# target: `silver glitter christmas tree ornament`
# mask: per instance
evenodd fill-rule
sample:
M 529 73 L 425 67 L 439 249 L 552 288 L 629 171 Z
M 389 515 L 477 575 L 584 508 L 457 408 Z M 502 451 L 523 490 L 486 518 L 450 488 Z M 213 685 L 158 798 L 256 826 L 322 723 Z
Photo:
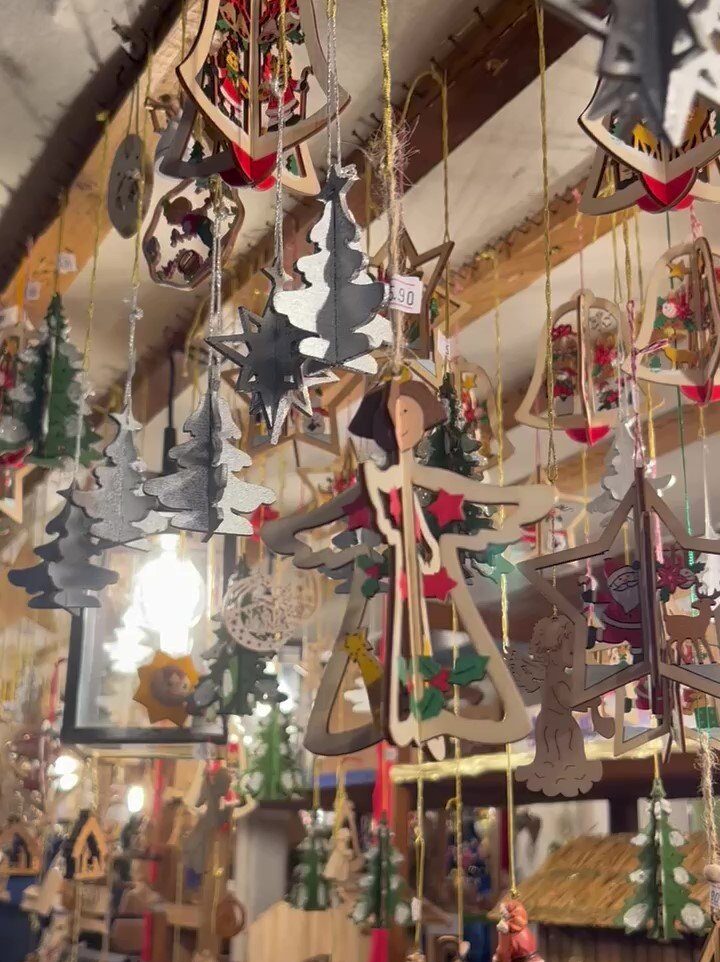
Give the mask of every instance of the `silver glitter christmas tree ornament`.
M 591 0 L 544 0 L 545 6 L 602 40 L 603 48 L 597 70 L 599 83 L 590 106 L 590 118 L 613 116 L 621 134 L 640 123 L 676 147 L 681 146 L 688 120 L 698 97 L 720 107 L 720 57 L 715 47 L 714 38 L 720 30 L 720 0 L 612 0 L 610 16 L 607 22 L 586 8 Z
M 392 340 L 390 322 L 378 313 L 387 300 L 387 285 L 373 280 L 367 269 L 367 258 L 361 247 L 359 229 L 347 203 L 347 193 L 358 177 L 354 166 L 343 167 L 337 163 L 329 168 L 326 182 L 319 196 L 323 209 L 320 219 L 309 232 L 309 239 L 315 246 L 315 253 L 299 258 L 296 267 L 306 286 L 298 290 L 278 291 L 275 295 L 275 307 L 286 314 L 293 326 L 308 333 L 299 343 L 299 350 L 306 357 L 315 359 L 330 367 L 340 367 L 353 371 L 372 374 L 377 372 L 377 362 L 369 352 Z

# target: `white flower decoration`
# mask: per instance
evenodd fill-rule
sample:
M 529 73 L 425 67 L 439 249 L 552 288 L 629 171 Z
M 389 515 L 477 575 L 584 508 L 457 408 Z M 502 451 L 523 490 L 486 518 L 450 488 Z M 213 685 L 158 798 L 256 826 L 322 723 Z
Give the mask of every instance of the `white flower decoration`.
M 641 884 L 645 882 L 648 878 L 648 874 L 647 870 L 643 869 L 638 869 L 629 874 L 629 880 L 636 884 Z
M 684 835 L 680 832 L 676 830 L 671 830 L 669 837 L 670 843 L 675 847 L 682 847 L 685 843 L 685 839 Z
M 640 847 L 645 844 L 646 838 L 644 834 L 640 834 L 632 838 L 631 843 L 636 846 Z
M 673 871 L 673 877 L 676 883 L 682 885 L 686 885 L 689 883 L 690 879 L 689 873 L 687 871 L 683 866 L 677 866 Z

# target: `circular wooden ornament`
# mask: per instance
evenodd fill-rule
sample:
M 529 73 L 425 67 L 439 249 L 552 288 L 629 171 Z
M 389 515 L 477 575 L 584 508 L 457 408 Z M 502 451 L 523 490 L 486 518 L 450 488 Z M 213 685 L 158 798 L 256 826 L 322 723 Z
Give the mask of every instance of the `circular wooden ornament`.
M 147 213 L 152 196 L 153 178 L 153 167 L 145 151 L 142 139 L 137 134 L 128 134 L 121 143 L 116 152 L 111 169 L 108 184 L 107 204 L 110 221 L 121 236 L 125 238 L 132 238 L 140 226 L 138 220 L 138 204 L 140 191 L 142 191 L 142 220 Z
M 246 912 L 244 907 L 235 896 L 227 892 L 219 901 L 216 909 L 215 926 L 217 935 L 224 939 L 229 939 L 242 932 L 245 927 L 246 917 Z

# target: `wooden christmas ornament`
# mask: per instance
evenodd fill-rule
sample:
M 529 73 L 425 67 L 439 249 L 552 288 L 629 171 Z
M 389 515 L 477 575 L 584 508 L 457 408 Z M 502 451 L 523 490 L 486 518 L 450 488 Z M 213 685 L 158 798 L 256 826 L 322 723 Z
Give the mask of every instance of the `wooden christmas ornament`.
M 227 892 L 219 900 L 215 914 L 215 929 L 220 938 L 225 939 L 233 938 L 244 930 L 246 922 L 246 910 L 240 901 L 232 893 Z
M 360 884 L 360 893 L 351 916 L 357 924 L 376 929 L 386 929 L 394 925 L 408 925 L 412 919 L 406 888 L 400 875 L 399 867 L 403 860 L 393 843 L 393 836 L 383 816 L 376 825 L 371 843 L 365 857 L 365 872 Z
M 157 204 L 143 239 L 143 251 L 151 278 L 156 283 L 182 290 L 193 290 L 206 280 L 211 272 L 212 235 L 213 231 L 211 215 L 212 201 L 210 185 L 207 181 L 188 179 L 168 191 Z M 221 242 L 221 262 L 223 266 L 231 254 L 244 220 L 244 208 L 235 191 L 226 187 L 224 191 L 229 203 L 231 215 Z
M 578 121 L 585 131 L 598 145 L 580 204 L 581 211 L 592 216 L 608 215 L 638 205 L 644 212 L 655 213 L 688 207 L 695 199 L 717 202 L 720 198 L 720 187 L 714 174 L 716 159 L 720 153 L 720 138 L 716 133 L 716 110 L 698 106 L 692 112 L 680 146 L 672 147 L 661 137 L 656 136 L 646 124 L 638 123 L 623 137 L 611 118 L 592 119 L 589 106 Z
M 88 810 L 82 810 L 64 846 L 66 870 L 66 878 L 78 882 L 98 881 L 107 879 L 108 842 L 96 817 Z
M 528 914 L 522 902 L 517 899 L 509 899 L 501 903 L 500 910 L 500 920 L 497 925 L 498 935 L 498 945 L 493 957 L 493 962 L 545 962 L 537 951 L 536 941 L 529 924 Z
M 573 695 L 568 671 L 573 667 L 575 636 L 575 627 L 569 619 L 562 615 L 542 619 L 535 625 L 530 643 L 529 659 L 523 659 L 515 649 L 511 649 L 511 669 L 518 684 L 526 691 L 534 693 L 541 689 L 541 708 L 535 723 L 535 755 L 531 764 L 520 766 L 515 770 L 515 779 L 525 783 L 530 791 L 539 791 L 548 796 L 574 797 L 589 791 L 602 776 L 602 762 L 586 760 L 583 732 L 573 716 Z M 600 719 L 597 701 L 592 709 L 605 737 L 611 736 L 615 727 L 611 718 Z
M 110 222 L 122 237 L 130 238 L 138 231 L 147 213 L 152 195 L 154 169 L 146 152 L 142 137 L 131 133 L 126 136 L 117 149 L 110 171 L 107 194 L 107 205 Z
M 278 95 L 272 86 L 280 51 L 279 3 L 254 0 L 242 8 L 230 0 L 205 0 L 200 28 L 187 56 L 178 67 L 178 75 L 189 97 L 207 121 L 230 144 L 236 166 L 248 185 L 263 185 L 274 171 L 281 114 L 284 128 L 283 145 L 286 151 L 320 131 L 327 124 L 327 64 L 319 39 L 315 14 L 311 0 L 290 0 L 286 6 L 287 76 L 283 91 Z M 340 111 L 349 103 L 349 95 L 340 87 L 337 97 Z M 308 115 L 307 102 L 313 103 L 312 112 Z
M 705 404 L 713 399 L 716 382 L 720 385 L 720 303 L 718 297 L 716 270 L 717 257 L 704 237 L 699 237 L 691 244 L 679 245 L 668 250 L 656 264 L 650 279 L 643 317 L 635 348 L 639 356 L 636 365 L 636 374 L 639 379 L 675 386 L 697 403 Z M 623 366 L 629 374 L 632 361 L 629 357 Z
M 499 419 L 496 401 L 496 388 L 487 372 L 480 366 L 459 357 L 450 360 L 450 367 L 457 385 L 459 385 L 462 416 L 478 443 L 482 470 L 488 471 L 497 466 L 499 458 L 499 441 L 502 428 Z M 507 460 L 513 455 L 515 448 L 507 435 L 503 430 L 503 459 Z
M 32 472 L 33 468 L 30 464 L 17 467 L 0 467 L 0 511 L 17 524 L 22 524 L 23 516 L 24 480 Z
M 135 701 L 145 707 L 151 724 L 163 721 L 168 721 L 179 727 L 183 726 L 189 715 L 187 703 L 200 678 L 191 657 L 173 658 L 158 650 L 151 662 L 138 668 L 139 685 L 133 697 Z
M 604 41 L 597 70 L 599 83 L 589 109 L 592 117 L 613 116 L 621 132 L 631 130 L 639 123 L 647 122 L 653 131 L 675 146 L 681 144 L 694 106 L 700 100 L 719 107 L 720 69 L 716 60 L 713 39 L 720 11 L 716 0 L 686 4 L 676 0 L 645 0 L 638 4 L 614 0 L 608 20 L 587 9 L 582 0 L 546 0 L 547 7 Z
M 319 196 L 323 209 L 320 219 L 309 232 L 309 239 L 315 247 L 314 253 L 299 259 L 296 266 L 306 285 L 298 290 L 278 291 L 275 297 L 276 308 L 285 313 L 293 326 L 307 333 L 299 342 L 299 351 L 322 367 L 339 367 L 371 374 L 377 372 L 377 364 L 370 352 L 390 339 L 390 323 L 378 313 L 385 302 L 387 293 L 385 284 L 371 279 L 367 271 L 367 259 L 361 248 L 358 227 L 347 203 L 347 193 L 357 177 L 355 167 L 331 166 Z
M 15 819 L 0 831 L 0 849 L 4 854 L 3 862 L 7 864 L 7 873 L 9 877 L 18 877 L 39 876 L 42 866 L 42 841 L 29 826 L 22 822 Z
M 32 608 L 65 608 L 74 613 L 83 608 L 99 607 L 98 592 L 118 580 L 118 574 L 93 563 L 92 559 L 101 554 L 101 548 L 93 541 L 90 529 L 91 523 L 82 510 L 74 504 L 75 483 L 68 488 L 57 492 L 65 502 L 59 513 L 48 522 L 45 531 L 56 539 L 34 549 L 41 562 L 28 569 L 14 569 L 7 577 L 13 585 L 24 588 L 32 597 L 28 604 Z
M 303 788 L 302 775 L 288 729 L 290 721 L 277 706 L 273 706 L 269 714 L 259 721 L 254 740 L 254 745 L 242 783 L 243 790 L 258 802 L 288 799 L 299 795 Z
M 624 335 L 625 318 L 619 307 L 611 301 L 596 297 L 591 290 L 580 290 L 567 302 L 553 312 L 551 323 L 552 359 L 554 378 L 554 428 L 572 431 L 574 439 L 587 441 L 593 439 L 593 432 L 605 430 L 617 421 L 619 370 L 618 354 Z M 549 429 L 547 393 L 547 337 L 544 332 L 540 338 L 534 371 L 528 390 L 515 415 L 517 422 L 536 428 Z

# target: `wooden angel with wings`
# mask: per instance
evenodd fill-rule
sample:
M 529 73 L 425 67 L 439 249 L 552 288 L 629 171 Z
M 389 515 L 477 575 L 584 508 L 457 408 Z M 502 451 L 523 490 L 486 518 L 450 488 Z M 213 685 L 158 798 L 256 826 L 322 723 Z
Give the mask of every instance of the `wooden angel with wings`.
M 535 624 L 529 646 L 529 657 L 524 657 L 514 646 L 510 651 L 510 664 L 513 675 L 521 688 L 531 694 L 541 691 L 541 707 L 535 723 L 535 755 L 531 763 L 517 768 L 515 774 L 518 781 L 525 782 L 531 791 L 539 791 L 548 796 L 574 797 L 589 791 L 602 776 L 602 762 L 586 758 L 583 732 L 572 712 L 589 709 L 596 732 L 606 738 L 613 737 L 614 720 L 600 714 L 600 697 L 595 698 L 583 706 L 575 707 L 568 672 L 572 668 L 575 637 L 575 626 L 566 616 L 544 617 Z
M 350 599 L 333 654 L 322 679 L 308 725 L 306 748 L 328 755 L 353 752 L 384 737 L 399 746 L 426 743 L 434 756 L 443 757 L 445 736 L 486 744 L 503 744 L 524 738 L 531 730 L 526 711 L 501 653 L 482 620 L 469 590 L 461 552 L 487 550 L 489 558 L 502 546 L 522 539 L 522 526 L 541 519 L 553 505 L 552 489 L 538 485 L 495 487 L 446 469 L 421 465 L 414 452 L 426 431 L 443 422 L 447 410 L 424 383 L 410 381 L 392 381 L 366 394 L 349 428 L 356 437 L 373 439 L 386 455 L 384 467 L 370 461 L 361 464 L 357 483 L 320 508 L 265 525 L 262 534 L 272 551 L 294 555 L 297 567 L 320 569 L 334 578 L 341 572 L 350 579 Z M 374 692 L 369 691 L 373 721 L 344 740 L 329 732 L 329 718 L 348 665 L 348 634 L 358 635 L 364 611 L 361 594 L 367 574 L 387 570 L 387 635 L 381 664 L 375 652 L 365 651 L 361 672 L 374 680 Z M 469 643 L 450 666 L 443 666 L 431 649 L 431 612 L 436 605 L 452 606 Z M 317 549 L 297 536 L 345 520 L 346 530 L 335 536 L 329 547 Z M 485 511 L 488 525 L 469 535 L 462 530 L 466 507 Z M 490 684 L 495 696 L 491 709 L 478 694 Z M 375 564 L 367 565 L 368 541 Z M 431 514 L 437 523 L 429 526 L 426 515 Z M 316 737 L 322 729 L 329 738 Z

